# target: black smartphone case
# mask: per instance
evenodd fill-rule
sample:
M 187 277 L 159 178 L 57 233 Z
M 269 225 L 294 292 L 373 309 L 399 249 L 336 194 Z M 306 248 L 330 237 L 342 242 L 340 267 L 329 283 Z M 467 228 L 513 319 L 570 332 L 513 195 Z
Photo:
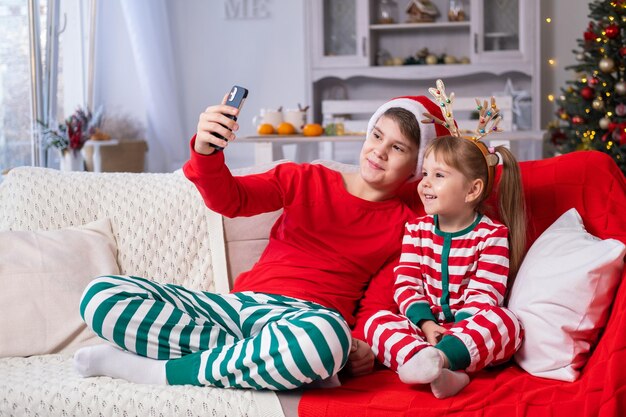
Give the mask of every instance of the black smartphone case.
M 243 87 L 235 85 L 231 89 L 228 95 L 227 100 L 225 104 L 236 108 L 241 109 L 244 101 L 248 94 L 248 90 Z M 224 148 L 213 144 L 209 144 L 217 150 L 221 150 Z M 236 121 L 238 117 L 230 115 L 225 116 Z M 214 135 L 219 138 L 226 140 L 224 137 L 216 133 Z

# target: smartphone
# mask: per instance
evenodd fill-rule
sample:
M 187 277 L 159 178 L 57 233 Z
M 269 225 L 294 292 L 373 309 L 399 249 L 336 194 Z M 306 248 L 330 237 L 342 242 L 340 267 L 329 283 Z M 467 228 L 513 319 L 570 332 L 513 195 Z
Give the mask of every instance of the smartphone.
M 236 108 L 241 109 L 246 98 L 248 94 L 248 90 L 243 87 L 235 85 L 233 86 L 228 94 L 227 100 L 225 104 Z M 218 151 L 224 149 L 221 147 L 216 145 L 211 143 L 210 146 L 214 148 Z M 238 117 L 231 115 L 226 115 L 226 117 L 230 118 L 236 121 Z M 214 133 L 215 136 L 221 139 L 226 140 L 225 138 L 218 134 Z

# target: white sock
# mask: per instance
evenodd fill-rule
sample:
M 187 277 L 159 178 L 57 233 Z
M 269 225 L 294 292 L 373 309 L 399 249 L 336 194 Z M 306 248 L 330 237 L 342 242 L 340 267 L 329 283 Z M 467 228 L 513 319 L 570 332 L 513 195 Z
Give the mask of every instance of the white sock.
M 408 384 L 421 384 L 430 383 L 436 379 L 441 373 L 444 363 L 443 352 L 431 346 L 421 350 L 397 369 L 401 381 Z
M 145 384 L 167 385 L 165 367 L 166 361 L 148 358 L 124 351 L 114 346 L 105 344 L 80 348 L 74 355 L 73 360 L 73 365 L 78 374 L 83 377 L 98 376 L 106 376 L 124 379 L 130 382 Z
M 431 382 L 430 387 L 435 397 L 441 399 L 455 395 L 469 384 L 470 378 L 465 372 L 459 371 L 452 371 L 444 368 L 438 378 Z

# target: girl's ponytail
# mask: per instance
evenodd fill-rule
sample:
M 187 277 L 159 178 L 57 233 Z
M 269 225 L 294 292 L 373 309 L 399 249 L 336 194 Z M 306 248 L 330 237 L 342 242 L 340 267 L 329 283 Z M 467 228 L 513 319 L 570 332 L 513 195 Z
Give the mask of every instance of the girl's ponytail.
M 510 271 L 508 288 L 512 288 L 512 281 L 516 275 L 523 260 L 526 243 L 526 213 L 520 169 L 517 160 L 509 149 L 504 146 L 496 146 L 495 151 L 500 154 L 503 162 L 502 171 L 498 188 L 498 202 L 500 218 L 509 230 Z

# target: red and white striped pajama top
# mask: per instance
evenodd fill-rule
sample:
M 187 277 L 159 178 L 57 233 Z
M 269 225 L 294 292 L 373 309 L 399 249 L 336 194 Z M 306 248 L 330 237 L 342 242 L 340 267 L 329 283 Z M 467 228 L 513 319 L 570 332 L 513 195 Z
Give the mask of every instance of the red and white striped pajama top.
M 429 346 L 419 325 L 421 320 L 433 320 L 448 330 L 436 346 L 444 352 L 448 358 L 452 369 L 478 370 L 489 364 L 501 362 L 509 359 L 521 344 L 523 331 L 519 322 L 512 312 L 502 307 L 506 290 L 509 267 L 508 228 L 479 213 L 473 224 L 460 231 L 451 233 L 443 232 L 437 228 L 437 216 L 424 216 L 406 224 L 399 264 L 394 270 L 395 277 L 394 298 L 399 308 L 400 315 L 387 311 L 380 311 L 371 316 L 365 326 L 365 336 L 380 361 L 395 370 L 422 349 Z

